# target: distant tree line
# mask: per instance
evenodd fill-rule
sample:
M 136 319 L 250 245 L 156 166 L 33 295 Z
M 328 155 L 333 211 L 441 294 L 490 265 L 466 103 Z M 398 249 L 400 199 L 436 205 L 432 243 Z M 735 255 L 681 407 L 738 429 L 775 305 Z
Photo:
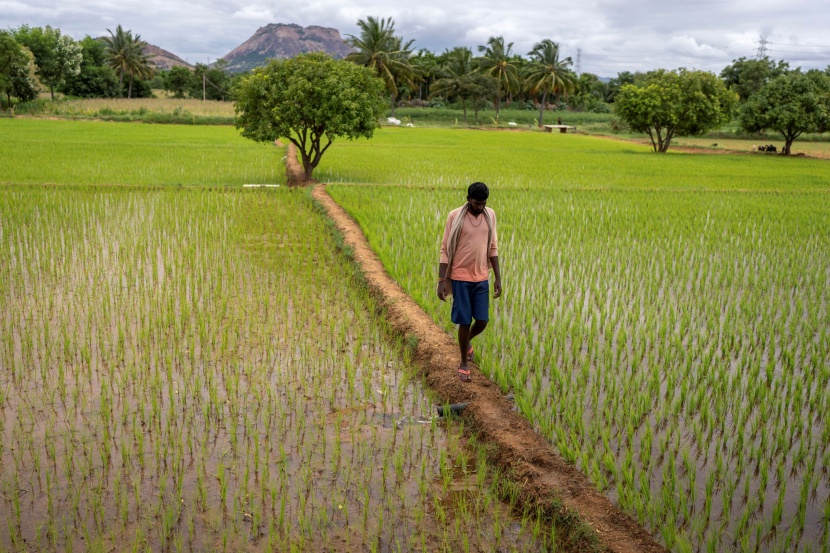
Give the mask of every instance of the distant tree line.
M 559 44 L 549 39 L 542 40 L 523 56 L 513 50 L 514 44 L 497 35 L 475 49 L 459 46 L 436 54 L 425 49 L 415 50 L 414 42 L 397 35 L 393 19 L 369 17 L 358 21 L 359 34 L 347 35 L 346 42 L 355 50 L 346 60 L 370 69 L 384 84 L 392 116 L 397 106 L 458 106 L 467 124 L 469 111 L 477 124 L 480 110 L 494 108 L 497 120 L 503 107 L 538 110 L 538 124 L 543 125 L 546 110 L 570 110 L 617 113 L 633 130 L 651 135 L 655 151 L 666 151 L 675 135 L 701 134 L 737 117 L 742 129 L 748 132 L 774 131 L 785 139 L 784 153 L 789 153 L 792 142 L 801 134 L 827 132 L 830 100 L 830 65 L 825 71 L 792 69 L 786 61 L 739 58 L 721 71 L 719 77 L 709 72 L 662 69 L 646 73 L 623 71 L 606 83 L 592 73 L 575 74 L 572 59 L 562 55 Z M 0 91 L 5 105 L 34 98 L 42 87 L 77 97 L 135 97 L 152 95 L 152 88 L 163 88 L 174 96 L 233 101 L 241 75 L 229 76 L 223 59 L 211 66 L 198 63 L 194 69 L 179 66 L 155 75 L 149 58 L 143 53 L 146 43 L 120 26 L 101 41 L 88 36 L 79 43 L 50 27 L 24 27 L 0 33 Z

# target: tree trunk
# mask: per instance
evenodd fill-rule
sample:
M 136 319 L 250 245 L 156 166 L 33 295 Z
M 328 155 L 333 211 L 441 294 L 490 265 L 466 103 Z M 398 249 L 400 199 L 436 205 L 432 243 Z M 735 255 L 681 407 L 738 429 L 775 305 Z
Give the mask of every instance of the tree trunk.
M 51 82 L 50 84 L 50 89 L 51 99 L 53 100 L 55 99 L 54 92 L 54 86 Z
M 547 92 L 544 92 L 541 99 L 540 111 L 539 116 L 538 125 L 540 128 L 543 124 L 543 116 L 545 108 L 546 98 Z
M 131 97 L 131 94 L 133 81 L 133 77 L 132 73 L 130 73 L 129 86 L 128 95 L 128 99 L 132 98 Z
M 464 125 L 468 125 L 467 117 L 467 113 L 466 98 L 462 98 L 462 102 L 464 118 Z
M 391 117 L 395 118 L 395 104 L 396 96 L 393 92 L 391 95 L 390 93 L 391 102 L 390 100 L 391 110 Z

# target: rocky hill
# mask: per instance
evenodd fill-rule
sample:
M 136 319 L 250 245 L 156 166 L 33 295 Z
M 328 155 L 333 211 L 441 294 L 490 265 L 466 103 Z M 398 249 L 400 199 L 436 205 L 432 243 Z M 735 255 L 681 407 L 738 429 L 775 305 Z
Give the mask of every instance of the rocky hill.
M 301 53 L 316 51 L 325 52 L 335 58 L 343 58 L 353 50 L 343 40 L 338 29 L 315 26 L 304 27 L 294 24 L 269 24 L 264 27 L 259 28 L 252 37 L 222 58 L 229 63 L 227 69 L 232 72 L 242 72 L 264 64 L 270 58 L 289 58 Z
M 172 53 L 154 45 L 149 44 L 143 49 L 143 53 L 150 56 L 151 64 L 158 70 L 168 70 L 175 66 L 183 66 L 192 69 L 194 66 Z

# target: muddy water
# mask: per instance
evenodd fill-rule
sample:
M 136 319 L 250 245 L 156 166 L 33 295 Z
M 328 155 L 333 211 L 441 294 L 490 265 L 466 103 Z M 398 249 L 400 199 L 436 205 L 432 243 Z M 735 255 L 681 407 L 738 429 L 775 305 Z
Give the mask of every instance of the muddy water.
M 412 374 L 403 349 L 389 342 L 343 260 L 330 245 L 327 231 L 302 195 L 284 192 L 248 193 L 59 190 L 12 188 L 0 195 L 0 453 L 0 550 L 51 550 L 258 551 L 269 550 L 545 550 L 551 532 L 536 519 L 518 515 L 494 492 L 499 483 L 474 447 L 464 444 L 456 424 L 434 419 L 435 404 Z

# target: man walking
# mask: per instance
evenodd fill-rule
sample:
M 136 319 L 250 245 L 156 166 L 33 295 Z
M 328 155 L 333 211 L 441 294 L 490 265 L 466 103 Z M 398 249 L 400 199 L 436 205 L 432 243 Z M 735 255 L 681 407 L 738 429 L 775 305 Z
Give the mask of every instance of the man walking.
M 467 362 L 474 359 L 474 351 L 470 341 L 486 328 L 489 317 L 489 267 L 492 266 L 494 275 L 493 297 L 498 298 L 502 292 L 497 247 L 496 214 L 493 210 L 485 206 L 490 193 L 485 183 L 475 182 L 468 187 L 467 202 L 462 206 L 450 212 L 444 230 L 440 253 L 437 295 L 443 302 L 450 293 L 453 297 L 451 321 L 458 326 L 458 337 L 461 362 L 458 371 L 461 380 L 468 383 L 471 379 Z

